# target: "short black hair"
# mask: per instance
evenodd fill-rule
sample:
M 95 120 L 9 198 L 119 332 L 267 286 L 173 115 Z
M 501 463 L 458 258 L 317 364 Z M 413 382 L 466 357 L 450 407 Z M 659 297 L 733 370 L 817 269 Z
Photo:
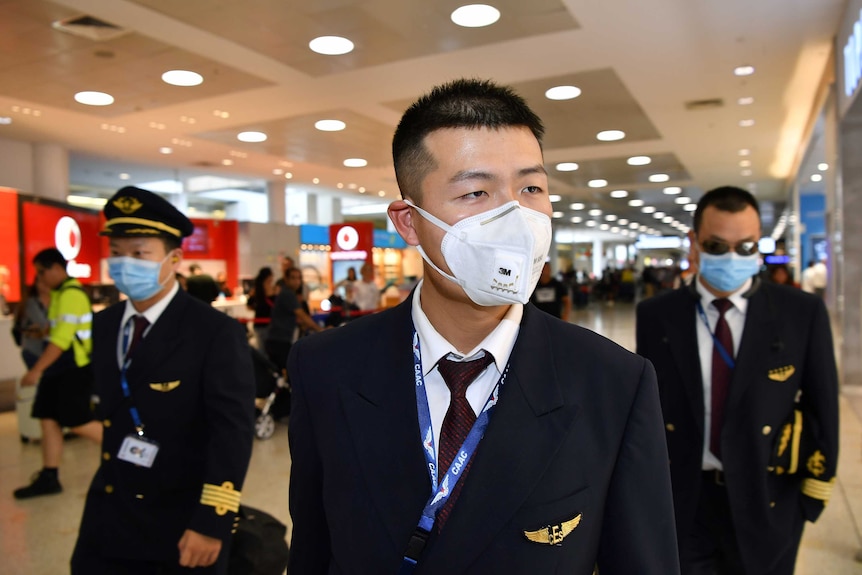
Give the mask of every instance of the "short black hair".
M 176 249 L 180 249 L 182 245 L 182 239 L 177 237 L 166 235 L 161 235 L 158 237 L 162 240 L 165 250 L 165 254 Z
M 719 210 L 734 213 L 743 211 L 746 207 L 751 206 L 757 213 L 759 219 L 760 215 L 759 205 L 757 201 L 751 193 L 743 189 L 732 186 L 722 186 L 709 191 L 699 200 L 694 216 L 693 226 L 695 234 L 698 232 L 703 217 L 703 213 L 707 207 L 712 206 Z
M 41 266 L 42 268 L 49 269 L 55 264 L 60 265 L 65 270 L 67 265 L 67 261 L 59 250 L 55 248 L 47 248 L 37 253 L 33 260 L 33 264 Z
M 408 197 L 418 204 L 421 199 L 421 181 L 435 166 L 435 161 L 424 145 L 425 137 L 435 131 L 446 128 L 495 129 L 510 127 L 526 127 L 532 132 L 541 147 L 544 130 L 543 122 L 529 107 L 524 99 L 508 87 L 500 86 L 489 80 L 469 79 L 459 79 L 436 87 L 429 93 L 424 95 L 406 110 L 400 121 L 393 138 L 392 149 L 397 182 L 403 197 Z

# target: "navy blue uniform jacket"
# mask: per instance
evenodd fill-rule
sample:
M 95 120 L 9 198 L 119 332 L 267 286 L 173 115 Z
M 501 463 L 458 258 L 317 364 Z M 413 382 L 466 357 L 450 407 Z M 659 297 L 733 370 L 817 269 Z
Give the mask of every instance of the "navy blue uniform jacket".
M 508 379 L 445 529 L 428 543 L 415 574 L 510 574 L 561 573 L 591 575 L 597 562 L 603 575 L 671 575 L 679 573 L 666 454 L 654 371 L 650 363 L 587 330 L 549 316 L 528 303 L 511 357 Z M 290 504 L 293 525 L 290 575 L 357 573 L 395 574 L 432 489 L 419 431 L 413 373 L 411 299 L 397 307 L 296 342 L 287 365 L 294 396 L 289 431 L 292 458 Z M 580 524 L 558 545 L 530 541 L 524 533 L 562 524 L 580 515 Z
M 124 437 L 135 432 L 127 401 L 122 394 L 116 346 L 125 302 L 113 305 L 95 316 L 93 363 L 98 397 L 97 417 L 105 423 L 101 462 L 88 493 L 79 538 L 99 542 L 104 556 L 123 558 L 173 561 L 178 555 L 177 545 L 186 528 L 225 541 L 229 540 L 236 514 L 230 509 L 238 500 L 252 451 L 255 389 L 250 352 L 245 334 L 238 321 L 179 291 L 136 349 L 127 380 L 145 428 L 145 436 L 159 444 L 159 451 L 152 468 L 140 467 L 116 458 Z
M 721 442 L 728 497 L 743 563 L 753 573 L 767 572 L 790 544 L 793 526 L 804 520 L 815 521 L 829 497 L 835 473 L 838 450 L 838 385 L 829 319 L 822 300 L 794 288 L 754 280 L 726 405 Z M 637 318 L 637 351 L 655 364 L 665 424 L 679 537 L 691 532 L 700 491 L 704 429 L 704 397 L 696 331 L 698 295 L 690 286 L 639 303 Z M 783 458 L 775 458 L 783 444 Z M 795 473 L 787 462 L 795 462 Z

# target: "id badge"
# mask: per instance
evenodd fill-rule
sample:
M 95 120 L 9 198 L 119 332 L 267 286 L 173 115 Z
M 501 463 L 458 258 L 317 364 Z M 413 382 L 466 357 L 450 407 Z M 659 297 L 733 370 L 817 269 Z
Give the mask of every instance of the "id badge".
M 145 438 L 135 435 L 129 435 L 125 437 L 118 454 L 118 458 L 136 465 L 148 468 L 152 466 L 158 452 L 159 448 L 158 444 Z

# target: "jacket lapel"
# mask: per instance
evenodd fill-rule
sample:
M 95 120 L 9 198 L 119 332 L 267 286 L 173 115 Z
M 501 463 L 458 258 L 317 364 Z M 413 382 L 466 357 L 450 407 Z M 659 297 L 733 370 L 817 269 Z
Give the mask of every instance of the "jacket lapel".
M 167 358 L 176 347 L 182 343 L 182 334 L 187 334 L 188 330 L 183 328 L 184 312 L 192 298 L 184 290 L 179 290 L 160 316 L 137 346 L 129 369 L 128 376 L 132 390 L 144 383 L 151 369 L 161 367 L 148 361 L 147 358 Z
M 578 405 L 565 405 L 551 354 L 551 342 L 546 323 L 529 304 L 526 308 L 519 335 L 510 359 L 510 373 L 500 396 L 500 401 L 476 453 L 474 462 L 458 501 L 444 529 L 419 563 L 421 573 L 460 573 L 467 568 L 511 518 L 533 490 L 570 429 L 578 411 Z
M 768 351 L 767 344 L 771 344 L 775 340 L 774 335 L 776 318 L 770 304 L 768 286 L 762 285 L 749 298 L 742 337 L 736 359 L 734 371 L 730 386 L 726 412 L 731 411 L 734 405 L 741 401 L 750 383 L 757 379 L 751 375 L 758 372 L 757 365 L 759 361 L 763 359 L 763 354 Z
M 690 406 L 702 434 L 704 433 L 704 406 L 702 374 L 699 356 L 696 323 L 698 319 L 696 306 L 697 296 L 688 289 L 684 288 L 674 292 L 675 300 L 668 305 L 664 320 L 666 333 L 666 341 L 679 373 L 679 377 L 689 401 Z
M 389 313 L 393 315 L 374 336 L 374 345 L 367 356 L 380 359 L 368 362 L 362 377 L 357 379 L 355 385 L 341 387 L 340 395 L 365 484 L 369 486 L 371 497 L 389 531 L 393 545 L 401 551 L 405 551 L 410 536 L 417 525 L 424 505 L 431 492 L 430 474 L 426 468 L 421 442 L 413 381 L 411 297 Z

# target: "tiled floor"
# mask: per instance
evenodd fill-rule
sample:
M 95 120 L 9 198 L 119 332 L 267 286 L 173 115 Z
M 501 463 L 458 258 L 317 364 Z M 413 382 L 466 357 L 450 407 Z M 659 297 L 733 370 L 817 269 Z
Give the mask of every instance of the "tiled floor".
M 86 489 L 98 462 L 99 450 L 82 438 L 66 441 L 61 477 L 65 491 L 59 495 L 20 502 L 11 497 L 11 490 L 26 483 L 31 473 L 40 467 L 40 454 L 38 445 L 23 445 L 19 439 L 15 412 L 0 413 L 0 555 L 0 575 L 58 575 L 68 572 L 68 562 L 75 540 Z M 855 561 L 854 556 L 862 546 L 859 529 L 862 519 L 862 389 L 844 389 L 841 401 L 841 452 L 838 483 L 833 500 L 817 523 L 806 527 L 796 573 L 800 575 L 827 575 L 862 574 L 862 564 Z M 285 425 L 280 424 L 273 439 L 256 442 L 243 500 L 249 505 L 265 509 L 289 525 L 288 506 L 288 483 L 290 464 Z M 593 329 L 630 349 L 634 348 L 634 313 L 631 305 L 618 304 L 614 307 L 593 306 L 573 312 L 572 321 Z

